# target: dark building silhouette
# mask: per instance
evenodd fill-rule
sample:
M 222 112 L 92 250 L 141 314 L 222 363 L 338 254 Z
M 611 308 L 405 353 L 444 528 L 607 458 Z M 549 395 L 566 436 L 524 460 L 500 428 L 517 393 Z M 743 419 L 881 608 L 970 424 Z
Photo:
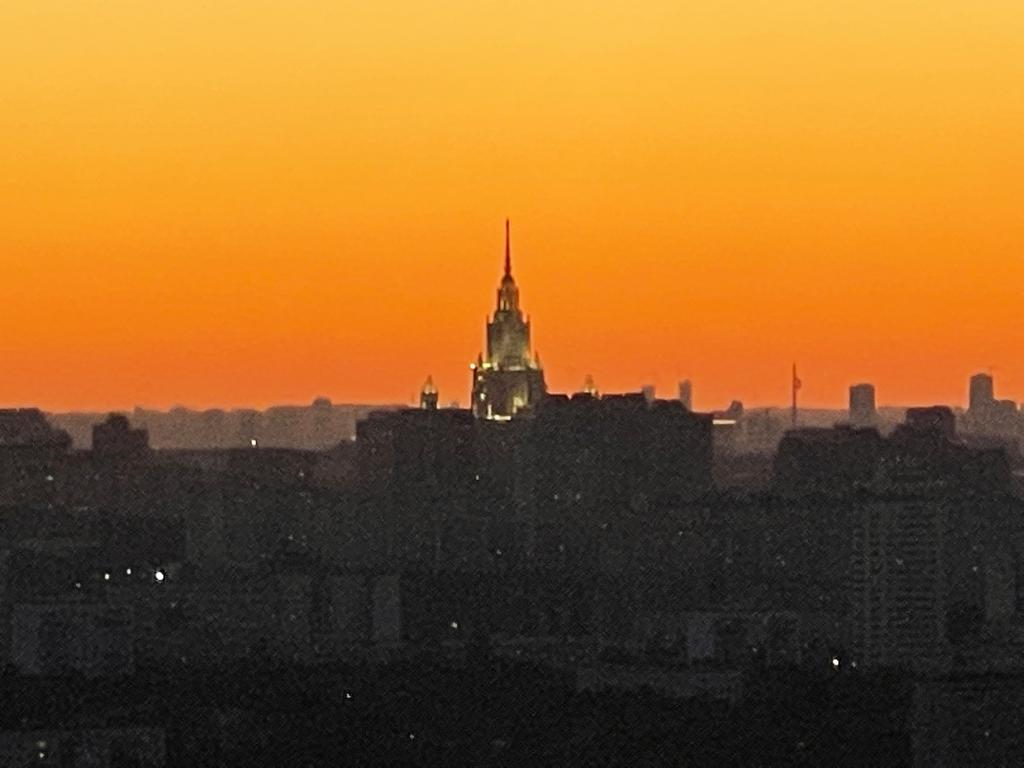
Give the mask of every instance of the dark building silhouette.
M 1020 512 L 1020 503 L 1013 497 L 1011 477 L 1004 450 L 974 450 L 959 440 L 953 430 L 953 413 L 946 407 L 908 410 L 906 423 L 898 427 L 884 446 L 871 493 L 861 499 L 854 510 L 856 523 L 852 564 L 852 655 L 866 668 L 902 668 L 926 675 L 948 672 L 960 647 L 986 624 L 986 614 L 997 624 L 1009 599 L 1001 596 L 1012 565 L 1007 547 L 1015 537 L 1020 544 L 1020 526 L 1012 522 Z
M 1005 450 L 998 448 L 976 448 L 968 445 L 957 436 L 954 413 L 945 405 L 926 408 L 912 408 L 907 410 L 905 423 L 895 429 L 889 439 L 878 470 L 877 482 L 883 486 L 900 488 L 905 492 L 911 491 L 928 493 L 937 488 L 959 493 L 1007 494 L 1012 488 L 1012 473 Z
M 372 405 L 336 404 L 321 396 L 309 404 L 276 406 L 260 411 L 249 409 L 212 409 L 200 411 L 177 407 L 165 412 L 136 407 L 128 416 L 131 427 L 148 430 L 151 449 L 159 450 L 220 450 L 252 446 L 253 439 L 261 447 L 303 450 L 325 450 L 354 439 L 356 422 L 373 411 L 404 407 L 390 404 Z M 107 419 L 107 413 L 57 413 L 46 415 L 51 424 L 70 433 L 75 449 L 90 449 L 93 427 Z
M 0 409 L 0 449 L 41 453 L 65 453 L 71 446 L 71 439 L 66 431 L 51 426 L 41 411 L 35 408 Z
M 850 427 L 830 428 L 802 428 L 787 431 L 778 448 L 774 463 L 774 491 L 784 497 L 805 496 L 842 496 L 868 486 L 874 481 L 884 442 L 875 429 L 857 429 Z
M 512 275 L 509 224 L 506 220 L 505 260 L 504 273 L 497 295 L 497 304 L 493 317 L 487 324 L 487 357 L 480 355 L 473 366 L 472 411 L 478 418 L 497 419 L 509 419 L 519 411 L 533 406 L 543 398 L 546 388 L 539 357 L 530 350 L 530 322 L 524 316 L 519 303 L 519 290 Z
M 738 420 L 742 418 L 744 414 L 744 404 L 738 400 L 732 400 L 729 405 L 728 408 L 723 411 L 716 411 L 714 414 L 715 418 L 727 420 Z
M 580 392 L 571 397 L 552 395 L 537 411 L 528 433 L 534 467 L 547 489 L 538 491 L 539 503 L 547 504 L 557 495 L 559 500 L 574 501 L 577 494 L 590 496 L 592 503 L 609 507 L 619 504 L 626 506 L 647 503 L 671 503 L 700 496 L 711 489 L 711 415 L 690 413 L 676 400 L 649 400 L 642 394 L 606 395 L 597 398 Z
M 711 416 L 690 413 L 677 401 L 649 400 L 642 394 L 592 396 L 581 393 L 571 396 L 549 396 L 531 419 L 526 437 L 523 485 L 530 489 L 532 514 L 536 527 L 536 558 L 547 563 L 600 559 L 596 551 L 609 528 L 620 533 L 638 522 L 701 496 L 711 490 Z
M 877 418 L 875 395 L 875 389 L 873 385 L 868 383 L 862 383 L 851 386 L 849 390 L 849 412 L 850 422 L 856 426 L 866 426 L 873 425 Z
M 994 402 L 994 381 L 991 375 L 983 373 L 974 374 L 970 379 L 969 388 L 969 407 L 972 409 L 983 408 Z
M 1024 506 L 1003 444 L 983 438 L 1020 425 L 1015 404 L 995 400 L 990 376 L 972 379 L 971 407 L 961 420 L 947 407 L 876 410 L 872 385 L 851 386 L 848 425 L 840 411 L 803 410 L 800 428 L 783 432 L 786 411 L 693 413 L 690 381 L 680 383 L 677 400 L 657 400 L 654 391 L 599 396 L 591 378 L 575 395 L 548 395 L 512 274 L 507 228 L 505 271 L 483 354 L 474 367 L 472 408 L 444 408 L 429 377 L 415 407 L 367 411 L 318 398 L 310 406 L 227 411 L 79 415 L 71 419 L 80 451 L 37 410 L 0 410 L 0 640 L 5 705 L 0 712 L 0 757 L 12 764 L 74 763 L 85 750 L 98 765 L 336 765 L 340 749 L 354 764 L 424 765 L 619 764 L 924 765 L 1017 764 L 1024 751 Z M 716 456 L 733 481 L 716 488 L 712 472 Z
M 931 675 L 949 673 L 967 642 L 978 642 L 982 631 L 1000 633 L 1000 623 L 1009 612 L 1013 550 L 1022 551 L 1021 504 L 1014 496 L 1012 479 L 1005 451 L 970 447 L 957 436 L 953 411 L 947 407 L 909 408 L 905 422 L 884 439 L 874 429 L 843 428 L 789 431 L 778 448 L 773 489 L 779 501 L 811 511 L 807 519 L 776 519 L 807 545 L 814 582 L 831 583 L 833 595 L 846 595 L 847 607 L 834 612 L 844 627 L 845 651 L 837 653 L 837 664 L 855 664 L 861 669 L 900 669 L 909 674 Z M 992 644 L 982 655 L 999 657 L 998 646 Z M 830 542 L 839 544 L 841 549 L 829 555 Z M 788 567 L 797 556 L 791 552 L 784 560 Z M 828 540 L 822 540 L 820 528 L 826 529 Z M 769 523 L 769 530 L 782 531 Z
M 1017 403 L 1011 400 L 995 398 L 993 377 L 987 374 L 980 373 L 971 377 L 969 407 L 963 417 L 962 426 L 966 435 L 1003 445 L 1012 454 L 1017 455 L 1019 442 L 1023 424 Z
M 517 563 L 564 563 L 573 557 L 581 567 L 597 567 L 601 540 L 608 525 L 630 527 L 711 492 L 712 416 L 688 412 L 678 401 L 648 400 L 641 394 L 595 396 L 580 392 L 573 396 L 547 396 L 528 418 L 506 422 L 474 419 L 468 411 L 414 409 L 373 415 L 358 425 L 359 476 L 379 519 L 384 520 L 391 563 L 428 563 L 435 567 L 450 567 L 457 562 L 496 566 Z
M 373 413 L 357 425 L 358 469 L 361 485 L 368 495 L 381 524 L 377 535 L 382 537 L 387 559 L 391 564 L 414 563 L 436 566 L 443 560 L 447 537 L 459 529 L 472 530 L 478 527 L 473 502 L 477 473 L 476 432 L 473 414 L 467 410 L 444 409 L 407 409 L 402 411 Z
M 679 382 L 679 399 L 685 409 L 692 411 L 693 407 L 692 403 L 693 399 L 693 389 L 691 380 L 687 379 Z
M 147 455 L 149 451 L 149 444 L 148 433 L 145 429 L 137 429 L 130 426 L 128 419 L 124 414 L 111 414 L 106 421 L 93 427 L 92 450 L 98 456 L 114 458 L 137 458 Z
M 852 554 L 851 652 L 855 663 L 866 669 L 900 667 L 925 672 L 939 672 L 948 665 L 948 645 L 946 635 L 946 571 L 944 559 L 947 530 L 950 525 L 950 509 L 944 501 L 896 497 L 870 498 L 858 509 Z
M 62 471 L 68 464 L 71 439 L 67 432 L 52 427 L 39 409 L 0 409 L 0 505 L 15 503 L 51 504 L 60 492 L 60 486 L 66 481 L 66 473 Z
M 804 428 L 788 431 L 780 444 L 775 458 L 773 487 L 775 492 L 787 497 L 806 496 L 844 496 L 858 491 L 892 487 L 926 489 L 936 484 L 949 488 L 986 488 L 993 492 L 1007 493 L 1012 485 L 1011 471 L 1004 451 L 997 449 L 975 449 L 958 439 L 953 411 L 945 405 L 907 409 L 904 424 L 899 424 L 888 438 L 882 438 L 876 430 L 840 426 L 832 428 Z
M 910 408 L 906 411 L 904 424 L 897 427 L 893 437 L 905 436 L 926 435 L 934 436 L 946 441 L 952 441 L 956 439 L 956 422 L 955 417 L 951 409 L 945 406 L 932 406 Z

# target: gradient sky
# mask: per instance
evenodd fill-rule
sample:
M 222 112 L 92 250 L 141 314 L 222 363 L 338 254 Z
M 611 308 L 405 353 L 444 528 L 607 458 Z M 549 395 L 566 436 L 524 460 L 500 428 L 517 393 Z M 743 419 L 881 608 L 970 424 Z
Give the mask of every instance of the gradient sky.
M 786 403 L 790 361 L 799 362 L 806 405 L 842 405 L 850 382 L 871 379 L 884 403 L 964 402 L 970 373 L 992 369 L 1000 396 L 1024 399 L 1024 8 L 1018 0 L 739 0 L 654 2 L 431 0 L 351 3 L 340 0 L 36 0 L 0 3 L 0 404 L 70 408 L 257 406 L 329 396 L 337 402 L 406 401 L 432 373 L 444 400 L 468 400 L 469 364 L 479 351 L 501 270 L 503 218 L 511 216 L 515 270 L 552 389 L 573 390 L 591 373 L 604 391 L 630 390 L 649 382 L 669 396 L 680 377 L 693 378 L 698 408 Z

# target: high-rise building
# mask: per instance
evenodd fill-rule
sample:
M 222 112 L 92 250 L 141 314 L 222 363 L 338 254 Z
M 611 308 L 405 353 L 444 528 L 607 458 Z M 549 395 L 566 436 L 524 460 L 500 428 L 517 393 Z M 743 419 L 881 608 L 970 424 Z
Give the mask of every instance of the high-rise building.
M 541 562 L 554 563 L 592 557 L 599 550 L 628 557 L 617 534 L 640 521 L 653 519 L 684 502 L 698 499 L 712 490 L 712 415 L 688 412 L 677 400 L 649 400 L 641 393 L 595 397 L 581 393 L 568 397 L 558 394 L 549 395 L 527 423 L 520 454 L 523 474 L 519 482 L 527 491 L 536 522 L 535 555 Z
M 432 376 L 428 376 L 421 390 L 420 397 L 420 408 L 424 410 L 436 410 L 438 406 L 438 391 L 433 381 Z
M 476 507 L 473 501 L 479 475 L 475 443 L 476 427 L 473 416 L 466 410 L 409 408 L 404 410 L 375 412 L 357 425 L 357 468 L 360 483 L 373 511 L 373 533 L 367 533 L 366 549 L 382 551 L 389 562 L 437 562 L 449 531 L 461 521 L 473 521 Z
M 963 421 L 965 432 L 976 435 L 995 437 L 1014 442 L 1019 438 L 1022 423 L 1017 403 L 1013 400 L 995 399 L 993 377 L 988 374 L 979 373 L 970 378 L 970 404 Z
M 478 356 L 477 362 L 471 366 L 473 373 L 472 412 L 479 418 L 507 420 L 521 410 L 535 405 L 547 392 L 539 357 L 530 349 L 530 321 L 524 317 L 519 304 L 519 290 L 512 275 L 509 224 L 506 219 L 505 258 L 504 273 L 497 295 L 497 305 L 493 317 L 487 324 L 487 354 Z
M 969 394 L 969 406 L 972 410 L 986 407 L 994 402 L 994 384 L 992 375 L 980 373 L 970 377 Z
M 946 641 L 947 599 L 948 590 L 944 555 L 949 513 L 948 505 L 941 499 L 923 497 L 872 501 L 860 508 L 852 552 L 852 648 L 854 659 L 862 668 L 902 667 L 925 672 L 941 669 L 948 664 L 948 646 Z
M 869 383 L 862 383 L 851 386 L 849 390 L 849 415 L 851 423 L 855 425 L 868 425 L 874 423 L 877 415 L 875 397 L 875 387 Z
M 679 399 L 682 404 L 687 410 L 692 411 L 692 384 L 691 380 L 687 379 L 680 382 L 678 386 Z

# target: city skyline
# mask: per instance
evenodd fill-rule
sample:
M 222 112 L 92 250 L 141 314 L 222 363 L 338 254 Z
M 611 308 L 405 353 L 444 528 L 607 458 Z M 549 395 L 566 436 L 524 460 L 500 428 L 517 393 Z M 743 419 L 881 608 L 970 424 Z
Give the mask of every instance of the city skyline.
M 175 400 L 171 403 L 150 403 L 136 402 L 129 404 L 102 405 L 93 407 L 48 408 L 54 412 L 91 411 L 124 411 L 131 408 L 145 408 L 169 410 L 182 407 L 196 410 L 213 409 L 230 410 L 259 409 L 306 404 L 314 400 L 333 400 L 323 387 L 304 400 L 281 400 L 256 403 L 247 402 L 209 403 L 196 404 Z M 799 381 L 799 410 L 846 410 L 850 389 L 867 384 L 877 389 L 875 381 L 868 381 L 865 377 L 850 380 L 842 394 L 843 401 L 822 397 L 819 390 L 817 399 L 805 400 L 803 378 L 796 380 L 796 367 L 793 363 L 793 371 L 786 380 L 786 397 L 793 398 L 793 381 Z M 426 375 L 434 396 L 440 396 L 440 402 L 447 406 L 472 407 L 475 399 L 476 383 L 467 388 L 465 400 L 457 388 L 450 393 L 441 393 L 434 382 L 435 377 L 444 382 L 449 379 L 445 370 L 440 377 L 432 372 Z M 614 392 L 631 392 L 654 387 L 655 392 L 664 397 L 667 391 L 672 398 L 672 390 L 685 381 L 692 387 L 694 381 L 682 375 L 668 382 L 669 386 L 661 386 L 666 382 L 650 378 L 630 385 L 604 390 Z M 511 278 L 510 220 L 505 218 L 504 263 L 504 276 L 501 289 L 498 293 L 498 309 L 502 310 L 507 282 L 515 294 L 516 309 L 518 313 L 518 290 Z M 406 398 L 397 397 L 391 400 L 375 399 L 342 398 L 336 402 L 352 404 L 413 405 L 419 401 L 418 390 L 412 389 Z M 718 402 L 709 402 L 709 396 L 703 398 L 699 395 L 694 399 L 696 410 L 710 411 L 723 409 L 728 402 L 743 399 L 736 397 Z M 597 386 L 592 372 L 588 371 L 578 386 L 568 386 L 561 390 L 551 390 L 570 393 L 588 391 Z M 756 400 L 746 404 L 753 407 L 785 410 L 797 407 L 792 403 Z M 970 400 L 970 389 L 965 385 L 962 398 L 944 401 L 936 400 L 931 402 L 966 408 Z M 879 403 L 880 408 L 899 408 L 920 405 L 926 401 L 893 402 L 885 400 L 883 393 Z M 518 322 L 525 320 L 525 341 L 515 344 L 525 344 L 524 350 L 529 350 L 530 314 L 520 313 Z M 994 365 L 972 371 L 970 375 L 986 374 L 994 378 L 996 371 Z M 46 406 L 36 401 L 30 402 L 6 404 L 0 407 Z M 478 355 L 477 361 L 469 366 L 475 381 L 479 373 L 481 359 Z M 1000 398 L 1016 399 L 1009 396 L 1005 385 L 997 384 Z M 835 381 L 834 371 L 824 371 L 826 378 Z M 776 382 L 770 382 L 760 390 L 771 390 Z M 491 335 L 491 321 L 488 320 L 487 338 Z M 533 352 L 539 367 L 539 353 L 535 348 Z M 489 350 L 492 340 L 486 339 Z M 695 383 L 700 393 L 700 381 Z M 802 367 L 801 378 L 805 375 Z M 755 387 L 754 392 L 760 391 Z
M 211 409 L 264 409 L 279 406 L 305 405 L 319 398 L 349 404 L 413 405 L 420 399 L 415 372 L 409 379 L 408 395 L 391 398 L 351 397 L 332 395 L 330 387 L 315 388 L 306 393 L 276 400 L 213 402 L 188 402 L 179 398 L 168 401 L 119 403 L 80 406 L 50 407 L 38 401 L 0 403 L 0 407 L 25 407 L 38 406 L 53 411 L 123 411 L 133 408 L 164 410 L 183 407 L 196 410 Z M 692 381 L 697 393 L 694 399 L 696 410 L 710 411 L 724 408 L 731 400 L 740 400 L 750 407 L 789 410 L 793 378 L 787 371 L 791 363 L 780 364 L 778 381 L 765 381 L 763 386 L 740 385 L 735 391 L 754 392 L 754 397 L 745 402 L 741 396 L 730 396 L 727 392 L 710 395 L 702 392 L 701 381 L 685 370 L 676 377 L 660 375 L 628 382 L 623 375 L 609 375 L 609 380 L 623 383 L 617 387 L 599 387 L 603 392 L 637 392 L 652 385 L 659 396 L 672 398 L 677 387 L 682 381 Z M 900 402 L 886 399 L 884 390 L 880 393 L 878 408 L 911 407 L 928 403 L 941 403 L 957 408 L 967 408 L 970 396 L 968 377 L 987 373 L 995 378 L 999 397 L 1016 400 L 1014 392 L 1006 386 L 996 366 L 969 368 L 959 386 L 961 392 L 947 400 L 925 398 Z M 879 389 L 876 379 L 851 377 L 834 396 L 822 394 L 823 386 L 811 387 L 809 398 L 805 392 L 805 378 L 816 374 L 801 364 L 799 408 L 803 410 L 846 410 L 849 388 L 868 383 Z M 472 387 L 458 387 L 461 375 L 443 369 L 439 375 L 434 367 L 427 375 L 432 387 L 436 386 L 442 405 L 472 406 Z M 579 393 L 600 384 L 593 370 L 609 370 L 597 364 L 584 374 L 578 384 L 551 388 L 553 392 Z M 553 380 L 566 383 L 565 373 L 555 362 Z M 761 399 L 758 393 L 776 390 L 781 393 L 778 400 Z M 823 370 L 824 378 L 832 385 L 837 379 L 834 370 Z M 508 229 L 510 221 L 506 218 L 506 270 L 508 263 Z M 943 382 L 935 391 L 948 392 L 952 389 Z M 456 384 L 450 390 L 440 390 L 446 384 Z M 388 392 L 399 392 L 400 388 L 389 388 Z M 666 366 L 656 366 L 661 372 Z
M 0 2 L 0 360 L 0 664 L 6 700 L 0 720 L 0 764 L 96 767 L 465 766 L 1024 766 L 1024 232 L 1019 194 L 1024 160 L 1024 5 L 956 0 L 678 2 L 415 0 Z
M 551 391 L 574 391 L 591 374 L 601 391 L 628 391 L 653 383 L 661 394 L 693 379 L 696 408 L 786 404 L 792 361 L 801 366 L 803 405 L 842 407 L 849 383 L 872 381 L 883 404 L 966 403 L 966 378 L 992 366 L 1003 396 L 1024 400 L 1020 305 L 1024 244 L 1016 188 L 1024 155 L 1018 94 L 1024 75 L 1016 47 L 1024 16 L 1015 7 L 944 0 L 923 13 L 914 4 L 823 6 L 790 0 L 767 7 L 687 8 L 661 1 L 626 10 L 613 3 L 524 4 L 501 12 L 468 1 L 374 9 L 312 1 L 245 9 L 221 2 L 150 9 L 73 2 L 4 8 L 0 136 L 4 145 L 0 253 L 7 268 L 0 298 L 9 327 L 0 346 L 9 373 L 0 380 L 0 403 L 58 410 L 145 407 L 263 407 L 325 395 L 339 402 L 406 402 L 431 373 L 444 399 L 467 403 L 466 367 L 476 353 L 500 266 L 502 218 L 516 224 L 517 278 L 526 289 Z

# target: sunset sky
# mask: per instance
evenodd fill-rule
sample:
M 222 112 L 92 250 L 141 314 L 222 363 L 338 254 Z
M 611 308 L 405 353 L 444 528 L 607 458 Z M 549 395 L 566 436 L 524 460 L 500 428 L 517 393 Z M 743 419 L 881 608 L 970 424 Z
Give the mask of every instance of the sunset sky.
M 575 390 L 589 372 L 603 391 L 634 390 L 649 382 L 670 397 L 679 378 L 693 378 L 697 408 L 786 403 L 792 361 L 804 379 L 803 404 L 840 407 L 850 382 L 873 380 L 883 404 L 964 403 L 969 374 L 992 369 L 1000 397 L 1024 398 L 1024 9 L 1019 0 L 661 0 L 657 2 L 432 0 L 352 3 L 341 0 L 24 0 L 0 3 L 0 405 L 67 409 L 190 406 L 264 406 L 328 396 L 336 402 L 406 402 L 431 373 L 444 401 L 468 402 L 469 365 L 480 349 L 501 272 L 503 220 L 511 217 L 515 272 L 552 390 Z

